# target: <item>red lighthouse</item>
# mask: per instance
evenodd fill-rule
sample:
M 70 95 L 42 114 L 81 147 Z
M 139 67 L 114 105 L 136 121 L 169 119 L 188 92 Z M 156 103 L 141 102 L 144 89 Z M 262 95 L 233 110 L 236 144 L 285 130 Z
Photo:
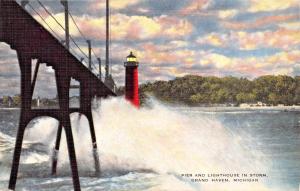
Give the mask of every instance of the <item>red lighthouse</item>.
M 135 57 L 131 51 L 129 57 L 128 55 L 124 65 L 126 69 L 125 84 L 125 96 L 126 100 L 128 100 L 134 105 L 139 108 L 140 104 L 139 97 L 139 92 L 138 87 L 139 89 L 138 82 L 138 67 L 139 63 L 137 61 L 136 55 Z

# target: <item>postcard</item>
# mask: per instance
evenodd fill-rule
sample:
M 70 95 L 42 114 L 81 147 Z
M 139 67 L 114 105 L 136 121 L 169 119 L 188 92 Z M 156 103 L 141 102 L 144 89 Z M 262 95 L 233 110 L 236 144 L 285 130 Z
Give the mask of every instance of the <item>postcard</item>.
M 300 186 L 300 0 L 77 0 L 0 0 L 0 190 L 33 191 L 64 191 L 68 190 L 105 191 L 298 191 Z

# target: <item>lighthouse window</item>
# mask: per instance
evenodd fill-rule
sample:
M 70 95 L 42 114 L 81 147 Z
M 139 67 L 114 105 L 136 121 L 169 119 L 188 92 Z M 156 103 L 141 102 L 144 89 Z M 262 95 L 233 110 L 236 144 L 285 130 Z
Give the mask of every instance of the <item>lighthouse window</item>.
M 137 62 L 137 58 L 132 57 L 128 57 L 127 60 L 127 62 Z

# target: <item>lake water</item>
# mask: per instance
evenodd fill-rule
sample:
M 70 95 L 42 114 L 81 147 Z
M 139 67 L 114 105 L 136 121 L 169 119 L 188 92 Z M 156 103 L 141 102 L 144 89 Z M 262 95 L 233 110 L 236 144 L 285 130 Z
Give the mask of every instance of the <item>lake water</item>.
M 300 119 L 298 111 L 288 112 L 272 109 L 231 109 L 172 107 L 153 101 L 151 108 L 135 109 L 121 99 L 111 99 L 102 101 L 100 108 L 96 108 L 93 113 L 99 147 L 102 176 L 98 177 L 93 176 L 93 164 L 92 149 L 86 117 L 79 118 L 79 114 L 72 114 L 71 117 L 82 190 L 125 191 L 138 191 L 142 190 L 153 191 L 217 190 L 247 190 L 298 191 L 300 179 Z M 57 128 L 57 121 L 50 118 L 40 118 L 34 120 L 29 124 L 26 132 L 16 190 L 62 190 L 69 190 L 73 189 L 64 135 L 59 156 L 58 173 L 57 177 L 51 177 L 50 170 L 51 154 Z M 0 190 L 6 190 L 8 183 L 11 162 L 19 116 L 19 110 L 13 110 L 1 109 L 0 114 Z M 188 174 L 243 174 L 264 174 L 268 177 L 259 178 L 258 182 L 226 182 L 193 182 L 191 177 L 181 176 Z

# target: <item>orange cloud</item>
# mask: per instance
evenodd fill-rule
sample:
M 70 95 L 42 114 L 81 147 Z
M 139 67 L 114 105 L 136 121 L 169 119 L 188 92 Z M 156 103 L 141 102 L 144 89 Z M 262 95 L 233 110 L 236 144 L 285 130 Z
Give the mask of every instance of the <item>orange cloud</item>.
M 43 21 L 38 15 L 34 15 L 34 18 L 39 22 L 51 33 L 53 33 L 54 30 L 56 35 L 57 34 L 61 39 L 64 39 L 65 33 L 64 29 L 62 29 L 60 25 L 50 16 L 47 14 L 42 12 L 41 14 L 42 16 L 44 14 L 43 18 L 47 23 L 49 25 L 46 25 Z M 73 22 L 70 22 L 69 25 L 70 34 L 73 36 L 75 36 L 79 35 L 79 33 L 76 27 Z M 57 13 L 59 14 L 55 14 L 54 16 L 59 23 L 64 27 L 65 25 L 64 13 Z M 51 29 L 49 27 L 50 25 Z
M 114 1 L 110 1 L 110 8 L 113 9 L 118 10 L 123 9 L 129 6 L 134 5 L 140 2 L 140 0 L 112 0 Z M 101 1 L 94 1 L 90 4 L 89 9 L 93 11 L 104 10 L 106 6 L 106 2 L 103 0 Z
M 211 68 L 215 75 L 221 74 L 223 72 L 227 72 L 243 74 L 249 76 L 256 76 L 275 73 L 278 74 L 283 74 L 292 75 L 294 70 L 295 65 L 300 63 L 300 51 L 296 50 L 288 51 L 283 51 L 276 54 L 263 57 L 253 57 L 253 56 L 242 58 L 230 57 L 220 54 L 208 52 L 190 50 L 188 49 L 173 50 L 173 51 L 162 50 L 161 47 L 152 43 L 147 43 L 142 45 L 138 52 L 138 57 L 142 64 L 152 64 L 153 70 L 158 72 L 163 70 L 158 68 L 162 64 L 173 64 L 164 68 L 164 71 L 170 75 L 179 76 L 187 73 L 187 70 L 196 66 L 207 68 Z M 178 67 L 175 71 L 174 67 Z M 284 70 L 281 68 L 287 68 Z M 201 71 L 195 71 L 196 73 Z
M 147 48 L 149 50 L 161 52 L 166 51 L 175 51 L 177 49 L 182 49 L 187 47 L 188 46 L 188 42 L 187 41 L 177 40 L 171 40 L 173 41 L 165 42 L 167 43 L 157 45 L 151 42 L 142 44 L 142 47 Z
M 195 56 L 196 56 L 196 52 L 192 50 L 184 49 L 170 51 L 162 49 L 165 47 L 161 47 L 152 43 L 147 43 L 143 45 L 141 49 L 144 53 L 140 54 L 141 58 L 140 59 L 145 62 L 153 64 L 174 63 L 172 64 L 179 63 L 188 65 L 194 63 L 196 59 Z
M 293 75 L 295 65 L 300 63 L 300 57 L 299 55 L 300 51 L 284 51 L 273 55 L 262 57 L 251 57 L 241 58 L 229 57 L 219 54 L 213 53 L 209 53 L 203 54 L 198 64 L 205 66 L 212 66 L 215 70 L 223 71 L 221 72 L 227 71 L 233 73 L 238 73 L 246 75 L 256 76 L 268 74 L 278 74 Z
M 281 10 L 296 6 L 299 6 L 299 0 L 262 0 L 250 0 L 250 7 L 248 11 L 253 12 L 270 11 Z
M 168 16 L 152 17 L 154 18 L 143 16 L 129 16 L 121 14 L 111 15 L 111 35 L 112 39 L 117 40 L 122 40 L 131 39 L 135 40 L 140 39 L 148 39 L 160 37 L 169 38 L 169 39 L 176 38 L 188 35 L 192 32 L 193 28 L 192 24 L 185 19 L 179 19 L 174 17 Z M 99 18 L 101 19 L 93 18 L 77 18 L 78 24 L 85 34 L 92 37 L 100 39 L 105 39 L 105 18 Z
M 188 20 L 184 19 L 180 19 L 170 16 L 163 15 L 158 17 L 136 16 L 129 16 L 122 14 L 116 14 L 111 16 L 110 24 L 110 28 L 111 38 L 114 40 L 141 40 L 150 39 L 154 38 L 161 37 L 169 39 L 174 39 L 185 36 L 190 35 L 193 30 L 193 26 Z M 75 16 L 74 18 L 77 24 L 83 33 L 88 38 L 105 39 L 105 17 L 98 18 L 88 17 L 89 16 L 77 17 Z M 64 30 L 55 22 L 56 21 L 49 16 L 44 18 L 50 27 L 58 34 L 60 38 L 64 38 Z M 71 36 L 80 36 L 80 34 L 73 22 L 70 22 L 70 32 Z M 64 16 L 63 12 L 53 16 L 64 26 Z M 48 26 L 44 24 L 40 18 L 38 16 L 34 17 L 46 28 L 48 28 Z M 51 33 L 53 32 L 49 30 Z
M 210 65 L 213 66 L 218 69 L 227 69 L 232 68 L 236 66 L 238 62 L 237 63 L 237 59 L 228 57 L 220 54 L 213 53 L 209 53 L 204 55 L 203 55 L 199 62 L 201 65 L 206 66 Z
M 270 31 L 251 33 L 239 32 L 234 34 L 235 37 L 239 43 L 240 48 L 243 49 L 249 50 L 256 49 L 262 47 L 267 47 L 284 49 L 285 50 L 294 48 L 296 46 L 300 45 L 300 34 L 298 30 L 290 30 L 281 28 L 276 31 Z
M 202 44 L 209 44 L 213 46 L 219 47 L 226 46 L 226 39 L 223 38 L 227 36 L 225 35 L 223 35 L 215 33 L 212 33 L 205 36 L 206 37 L 201 37 L 197 39 L 197 43 Z
M 281 52 L 271 56 L 266 59 L 266 61 L 273 64 L 277 64 L 292 65 L 297 63 L 300 64 L 300 51 L 296 50 L 295 51 L 285 52 Z
M 275 23 L 278 23 L 295 19 L 300 18 L 300 15 L 298 14 L 294 15 L 284 15 L 268 16 L 257 19 L 255 21 L 251 22 L 234 22 L 228 21 L 222 22 L 223 26 L 229 29 L 238 30 L 242 30 L 255 28 L 259 28 L 259 27 Z
M 179 13 L 183 15 L 187 15 L 196 13 L 198 11 L 203 10 L 207 8 L 211 2 L 211 0 L 193 0 L 190 4 L 180 10 Z
M 300 30 L 300 22 L 298 21 L 293 21 L 295 22 L 291 22 L 283 23 L 279 24 L 280 27 L 291 30 Z
M 298 30 L 288 29 L 284 28 L 280 28 L 275 31 L 266 31 L 249 33 L 244 31 L 232 32 L 228 34 L 211 33 L 203 37 L 198 38 L 197 42 L 201 44 L 207 44 L 219 47 L 223 47 L 234 46 L 241 50 L 254 50 L 260 48 L 277 48 L 285 50 L 290 50 L 294 48 L 300 44 L 300 34 Z
M 234 17 L 238 12 L 238 10 L 236 9 L 231 9 L 227 10 L 221 10 L 217 12 L 219 18 L 224 19 L 226 19 Z

